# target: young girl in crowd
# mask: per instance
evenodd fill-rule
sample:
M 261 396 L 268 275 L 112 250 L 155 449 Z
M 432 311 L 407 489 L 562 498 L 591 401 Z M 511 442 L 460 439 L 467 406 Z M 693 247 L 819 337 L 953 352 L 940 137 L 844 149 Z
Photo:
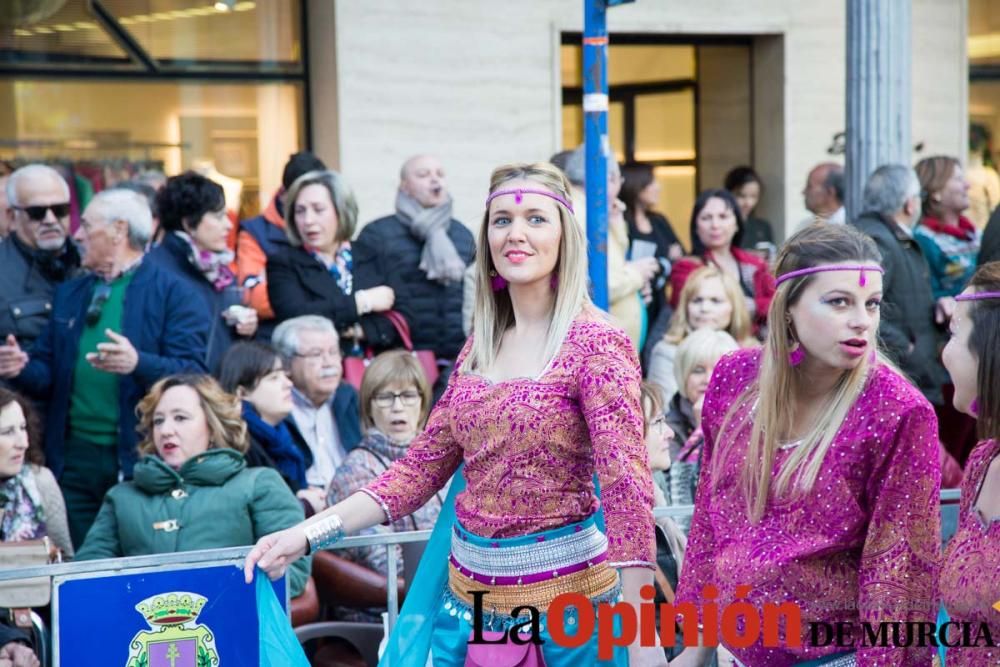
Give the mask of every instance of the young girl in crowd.
M 405 517 L 428 501 L 464 463 L 451 486 L 455 510 L 443 509 L 385 656 L 395 666 L 424 666 L 429 650 L 434 666 L 449 666 L 490 659 L 478 653 L 501 651 L 556 667 L 599 664 L 666 665 L 662 648 L 633 645 L 617 647 L 611 661 L 598 661 L 596 635 L 577 648 L 561 647 L 551 640 L 547 615 L 540 617 L 541 646 L 469 644 L 475 603 L 469 591 L 486 591 L 484 629 L 499 633 L 519 622 L 513 611 L 528 604 L 542 611 L 561 593 L 581 593 L 595 605 L 620 599 L 638 607 L 641 587 L 652 584 L 655 560 L 651 481 L 643 439 L 638 354 L 626 335 L 591 307 L 587 295 L 586 244 L 582 227 L 574 220 L 568 182 L 559 170 L 549 164 L 513 164 L 494 170 L 476 254 L 479 263 L 473 333 L 460 355 L 446 391 L 431 413 L 426 429 L 411 442 L 407 453 L 371 484 L 303 524 L 261 539 L 245 561 L 248 581 L 256 564 L 273 577 L 309 551 L 331 545 L 346 533 Z M 577 620 L 571 607 L 563 618 L 571 625 Z
M 292 411 L 292 384 L 281 358 L 270 346 L 255 341 L 236 343 L 223 357 L 219 378 L 223 389 L 241 399 L 243 418 L 248 427 L 249 445 L 245 455 L 248 467 L 271 467 L 278 471 L 292 490 L 296 492 L 308 488 L 305 475 L 306 469 L 304 455 L 295 443 L 285 423 L 285 419 Z
M 676 384 L 681 388 L 673 395 L 666 408 L 666 420 L 673 433 L 670 452 L 673 463 L 668 474 L 658 477 L 654 472 L 654 481 L 663 489 L 670 505 L 690 505 L 694 503 L 696 487 L 699 475 L 701 451 L 704 440 L 701 424 L 703 400 L 716 365 L 724 354 L 738 350 L 739 346 L 731 336 L 723 331 L 705 329 L 693 332 L 678 348 L 676 364 L 674 368 Z M 677 520 L 686 532 L 690 527 L 690 516 Z
M 813 225 L 788 239 L 777 260 L 777 291 L 770 308 L 768 336 L 763 349 L 743 350 L 724 357 L 717 366 L 704 401 L 702 468 L 689 542 L 677 598 L 700 608 L 710 600 L 721 609 L 742 600 L 756 608 L 791 603 L 801 610 L 801 637 L 782 637 L 777 646 L 766 645 L 761 635 L 749 646 L 727 646 L 742 665 L 776 667 L 797 665 L 926 667 L 931 661 L 931 647 L 862 645 L 860 633 L 853 636 L 853 646 L 813 645 L 809 630 L 811 622 L 864 624 L 933 622 L 940 543 L 938 442 L 935 413 L 925 398 L 877 353 L 876 344 L 882 283 L 879 251 L 870 239 L 847 225 Z M 673 665 L 701 665 L 711 648 L 688 648 Z
M 674 371 L 678 347 L 692 332 L 703 329 L 722 331 L 727 333 L 740 344 L 746 346 L 756 345 L 757 341 L 751 337 L 751 319 L 738 285 L 735 281 L 715 266 L 705 266 L 693 272 L 681 291 L 679 302 L 666 335 L 654 347 L 651 355 L 647 377 L 650 382 L 659 386 L 665 398 L 670 401 L 679 388 Z
M 956 298 L 956 309 L 950 323 L 951 338 L 943 351 L 943 361 L 955 384 L 954 405 L 957 410 L 977 418 L 980 441 L 968 459 L 962 488 L 958 529 L 946 549 L 940 581 L 940 597 L 953 623 L 987 624 L 995 643 L 1000 636 L 1000 613 L 994 605 L 1000 600 L 1000 452 L 1000 262 L 992 262 L 978 268 L 968 287 Z M 1000 647 L 975 646 L 947 648 L 946 660 L 948 667 L 985 667 L 1000 664 Z M 953 627 L 948 643 L 955 643 L 961 639 L 959 628 Z

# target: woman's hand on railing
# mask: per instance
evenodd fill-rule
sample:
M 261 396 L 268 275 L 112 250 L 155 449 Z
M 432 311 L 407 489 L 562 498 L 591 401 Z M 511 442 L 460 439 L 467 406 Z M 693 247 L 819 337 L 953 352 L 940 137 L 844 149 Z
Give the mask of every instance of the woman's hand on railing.
M 254 567 L 259 567 L 273 580 L 280 578 L 292 563 L 307 554 L 308 542 L 302 524 L 287 529 L 267 535 L 259 539 L 257 543 L 247 556 L 244 566 L 245 581 L 249 584 L 253 581 Z

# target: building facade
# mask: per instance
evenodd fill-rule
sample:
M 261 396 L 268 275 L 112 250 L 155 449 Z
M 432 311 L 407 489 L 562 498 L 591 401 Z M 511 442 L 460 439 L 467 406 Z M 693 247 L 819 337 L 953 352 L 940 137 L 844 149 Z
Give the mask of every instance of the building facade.
M 579 38 L 583 28 L 583 0 L 433 0 L 419 4 L 402 0 L 282 0 L 214 3 L 207 0 L 99 1 L 157 65 L 151 69 L 77 0 L 37 0 L 60 8 L 47 17 L 8 25 L 0 43 L 0 150 L 0 157 L 151 157 L 169 172 L 207 163 L 245 184 L 243 213 L 262 206 L 277 187 L 286 155 L 306 145 L 344 173 L 357 192 L 363 222 L 391 212 L 400 163 L 411 154 L 429 152 L 440 156 L 448 170 L 457 218 L 477 227 L 490 170 L 501 162 L 544 159 L 581 141 Z M 698 189 L 719 186 L 726 169 L 741 163 L 754 165 L 766 184 L 759 212 L 783 231 L 806 216 L 801 194 L 809 167 L 824 160 L 842 161 L 845 114 L 845 11 L 844 2 L 638 0 L 609 10 L 610 138 L 618 158 L 651 161 L 664 188 L 661 207 L 686 238 L 690 206 Z M 1000 14 L 985 0 L 912 0 L 912 139 L 915 157 L 943 153 L 967 158 L 969 116 L 1000 126 L 1000 112 L 993 110 L 992 71 L 974 66 L 971 93 L 968 43 L 988 54 L 993 23 L 1000 32 Z M 108 151 L 81 148 L 81 141 L 102 142 Z M 49 147 L 29 142 L 62 141 Z

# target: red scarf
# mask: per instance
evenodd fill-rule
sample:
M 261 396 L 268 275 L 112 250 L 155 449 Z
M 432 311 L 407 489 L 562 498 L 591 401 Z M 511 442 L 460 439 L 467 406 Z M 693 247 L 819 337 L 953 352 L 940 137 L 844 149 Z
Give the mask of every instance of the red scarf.
M 936 233 L 949 235 L 962 240 L 968 240 L 974 238 L 976 233 L 976 228 L 970 220 L 963 216 L 959 216 L 959 220 L 958 225 L 950 225 L 936 218 L 928 216 L 924 216 L 919 223 L 931 231 Z

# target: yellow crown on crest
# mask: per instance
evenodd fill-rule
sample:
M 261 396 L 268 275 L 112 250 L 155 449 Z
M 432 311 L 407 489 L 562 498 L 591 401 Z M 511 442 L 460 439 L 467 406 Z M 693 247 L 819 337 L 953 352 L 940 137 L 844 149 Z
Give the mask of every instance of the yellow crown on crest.
M 196 619 L 207 601 L 205 597 L 194 593 L 184 592 L 171 592 L 152 596 L 138 603 L 134 608 L 152 625 L 180 625 Z

